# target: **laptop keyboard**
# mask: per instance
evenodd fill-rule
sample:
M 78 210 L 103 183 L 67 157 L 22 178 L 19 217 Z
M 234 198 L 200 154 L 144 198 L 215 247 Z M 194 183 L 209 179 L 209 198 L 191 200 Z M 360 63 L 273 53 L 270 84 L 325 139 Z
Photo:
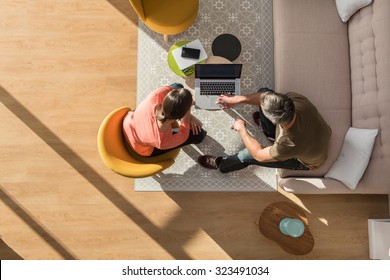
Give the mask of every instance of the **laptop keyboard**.
M 200 95 L 219 95 L 225 93 L 235 94 L 235 82 L 201 82 L 200 85 Z

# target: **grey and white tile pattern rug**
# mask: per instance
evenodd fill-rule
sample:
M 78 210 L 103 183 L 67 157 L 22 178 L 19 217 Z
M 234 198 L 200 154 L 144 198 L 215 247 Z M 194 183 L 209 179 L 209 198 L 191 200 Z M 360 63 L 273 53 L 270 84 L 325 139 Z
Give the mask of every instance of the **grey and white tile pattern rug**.
M 200 0 L 200 6 L 197 20 L 186 32 L 169 37 L 169 42 L 164 42 L 162 35 L 155 33 L 139 22 L 137 103 L 141 102 L 150 92 L 159 87 L 176 82 L 186 85 L 186 81 L 171 71 L 167 62 L 167 53 L 172 44 L 184 40 L 191 40 L 200 39 L 207 53 L 212 56 L 211 46 L 214 39 L 220 34 L 227 33 L 235 35 L 241 42 L 242 50 L 240 55 L 234 63 L 243 63 L 241 93 L 246 94 L 254 92 L 261 87 L 273 87 L 273 63 L 272 0 Z M 251 115 L 256 108 L 252 106 L 242 106 L 236 110 L 216 111 L 209 111 L 194 109 L 192 113 L 202 121 L 204 129 L 208 131 L 208 136 L 201 144 L 184 147 L 181 151 L 174 165 L 157 175 L 147 178 L 135 180 L 135 191 L 259 191 L 263 192 L 276 190 L 276 170 L 257 166 L 251 166 L 243 170 L 222 174 L 218 171 L 205 169 L 197 164 L 197 157 L 203 154 L 224 155 L 234 154 L 244 147 L 238 134 L 230 128 L 235 117 L 243 116 L 248 122 L 247 129 L 265 145 L 267 140 L 258 128 L 254 125 Z

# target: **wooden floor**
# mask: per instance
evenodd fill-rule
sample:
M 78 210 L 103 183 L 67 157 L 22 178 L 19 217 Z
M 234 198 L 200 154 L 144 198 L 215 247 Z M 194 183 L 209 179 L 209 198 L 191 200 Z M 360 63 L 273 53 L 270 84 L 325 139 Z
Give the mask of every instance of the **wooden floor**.
M 132 180 L 113 173 L 104 166 L 97 152 L 96 135 L 102 119 L 114 108 L 125 105 L 135 106 L 137 63 L 137 19 L 127 0 L 34 0 L 2 0 L 0 8 L 0 259 L 368 259 L 367 219 L 389 217 L 387 196 L 375 195 L 295 195 L 278 193 L 134 193 Z M 299 257 L 285 253 L 277 244 L 263 237 L 259 232 L 257 222 L 261 212 L 271 202 L 291 200 L 304 207 L 315 242 L 313 252 Z

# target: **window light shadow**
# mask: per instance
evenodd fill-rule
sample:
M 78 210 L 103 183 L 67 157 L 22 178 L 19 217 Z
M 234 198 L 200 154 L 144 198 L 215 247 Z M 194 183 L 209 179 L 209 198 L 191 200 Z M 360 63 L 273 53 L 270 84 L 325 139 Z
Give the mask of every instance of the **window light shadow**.
M 279 187 L 278 192 L 287 198 L 292 202 L 296 204 L 306 211 L 306 212 L 311 214 L 311 211 L 306 207 L 301 199 L 293 193 L 292 193 L 285 191 L 281 188 L 280 189 Z
M 134 23 L 132 24 L 138 25 L 138 16 L 134 16 L 135 12 L 132 7 L 129 1 L 130 0 L 105 0 L 109 3 L 125 16 L 132 22 Z
M 160 229 L 153 225 L 150 220 L 139 211 L 89 165 L 38 119 L 9 93 L 4 88 L 0 86 L 0 102 L 6 107 L 20 120 L 49 146 L 79 173 L 104 196 L 109 200 L 131 220 L 141 228 L 156 242 L 176 259 L 189 259 L 189 257 L 183 250 L 180 244 L 176 243 L 168 246 L 161 241 L 165 239 L 170 240 L 169 230 L 165 229 Z M 1 198 L 12 208 L 14 212 L 27 222 L 31 227 L 37 231 L 40 236 L 55 248 L 67 259 L 73 259 L 73 256 L 41 226 L 34 221 L 29 214 L 7 196 L 4 197 L 4 191 Z
M 298 205 L 308 213 L 308 214 L 312 214 L 312 213 L 305 205 L 301 198 L 300 198 L 296 195 L 293 193 L 288 192 L 284 190 L 281 188 L 279 188 L 279 193 L 286 197 L 287 198 L 294 203 Z M 329 226 L 329 223 L 327 219 L 322 217 L 317 217 L 317 220 L 321 223 L 326 226 Z
M 47 230 L 36 221 L 34 219 L 30 213 L 20 205 L 6 193 L 0 184 L 0 199 L 29 226 L 44 240 L 64 258 L 70 260 L 74 260 L 75 258 L 69 250 L 52 236 Z
M 23 258 L 19 255 L 10 247 L 0 238 L 0 260 L 23 260 Z

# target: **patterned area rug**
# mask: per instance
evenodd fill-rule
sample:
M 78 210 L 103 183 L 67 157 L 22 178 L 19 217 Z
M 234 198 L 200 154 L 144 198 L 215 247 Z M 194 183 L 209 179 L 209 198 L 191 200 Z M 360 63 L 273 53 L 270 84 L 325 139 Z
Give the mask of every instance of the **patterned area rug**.
M 200 39 L 207 53 L 212 56 L 211 46 L 214 39 L 219 35 L 225 33 L 233 34 L 240 40 L 242 48 L 241 54 L 234 62 L 243 64 L 241 90 L 243 94 L 255 92 L 260 87 L 273 87 L 273 49 L 272 18 L 272 0 L 200 0 L 200 7 L 197 21 L 184 33 L 169 37 L 169 42 L 164 42 L 162 35 L 154 33 L 139 21 L 138 50 L 138 75 L 137 102 L 142 101 L 150 92 L 159 87 L 176 82 L 180 82 L 190 89 L 191 85 L 181 77 L 173 73 L 167 64 L 167 56 L 169 48 L 178 41 Z M 269 145 L 265 136 L 253 123 L 251 115 L 257 108 L 251 106 L 242 106 L 234 110 L 209 111 L 197 109 L 193 109 L 193 114 L 201 120 L 208 135 L 200 145 L 184 147 L 181 151 L 174 165 L 160 174 L 147 178 L 135 180 L 135 191 L 142 191 L 276 191 L 276 175 L 275 170 L 252 165 L 246 169 L 222 175 L 219 171 L 204 169 L 197 164 L 197 156 L 204 154 L 211 154 L 220 156 L 234 154 L 244 147 L 238 134 L 230 128 L 234 119 L 241 116 L 248 122 L 247 129 L 265 145 Z

